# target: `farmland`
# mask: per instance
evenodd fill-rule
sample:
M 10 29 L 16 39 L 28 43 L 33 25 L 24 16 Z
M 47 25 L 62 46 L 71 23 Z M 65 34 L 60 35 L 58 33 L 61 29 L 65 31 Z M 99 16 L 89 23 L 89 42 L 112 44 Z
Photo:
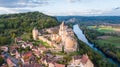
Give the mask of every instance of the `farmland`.
M 107 26 L 103 25 L 98 25 L 100 26 L 89 26 L 86 28 L 97 30 L 98 32 L 107 33 L 116 32 L 120 32 L 120 28 L 118 27 Z
M 91 42 L 95 44 L 95 46 L 105 53 L 107 55 L 111 57 L 120 62 L 120 33 L 119 28 L 120 30 L 119 26 L 115 25 L 117 26 L 112 26 L 108 25 L 110 26 L 106 25 L 108 26 L 102 25 L 96 25 L 92 26 L 87 26 L 83 28 L 81 29 L 83 29 L 86 36 L 89 40 Z
M 101 47 L 104 46 L 110 46 L 110 45 L 115 47 L 116 48 L 120 47 L 120 37 L 116 37 L 110 36 L 107 38 L 99 38 L 97 41 Z

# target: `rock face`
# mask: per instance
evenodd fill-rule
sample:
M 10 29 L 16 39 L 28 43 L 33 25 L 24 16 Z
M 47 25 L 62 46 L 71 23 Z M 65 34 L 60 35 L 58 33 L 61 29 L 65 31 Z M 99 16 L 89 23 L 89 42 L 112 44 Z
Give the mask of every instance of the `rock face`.
M 59 50 L 60 49 L 62 49 L 63 45 L 66 52 L 67 50 L 70 51 L 75 51 L 77 47 L 77 42 L 75 38 L 73 30 L 71 28 L 67 28 L 69 27 L 65 25 L 63 21 L 62 24 L 59 26 L 54 27 L 50 28 L 47 29 L 42 32 L 42 33 L 47 32 L 47 34 L 42 34 L 41 36 L 37 35 L 41 32 L 37 32 L 39 31 L 35 28 L 33 30 L 33 32 L 32 30 L 34 40 L 36 40 L 38 37 L 38 39 L 46 42 L 51 46 L 57 47 L 55 48 Z
M 65 49 L 67 49 L 76 48 L 77 43 L 74 37 L 74 34 L 71 28 L 69 28 L 66 26 L 65 25 L 63 21 L 61 25 L 60 24 L 59 34 L 61 37 L 64 47 L 65 45 Z

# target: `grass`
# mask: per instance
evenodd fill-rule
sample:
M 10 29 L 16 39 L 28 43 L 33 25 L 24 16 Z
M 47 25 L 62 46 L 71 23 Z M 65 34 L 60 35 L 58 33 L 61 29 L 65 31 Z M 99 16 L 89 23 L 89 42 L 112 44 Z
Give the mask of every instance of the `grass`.
M 100 26 L 100 28 L 99 26 L 97 30 L 100 32 L 106 33 L 110 32 L 114 32 L 114 29 L 110 26 Z
M 108 33 L 116 31 L 114 30 L 115 29 L 110 26 L 105 26 L 102 25 L 98 26 L 90 26 L 86 27 L 89 29 L 94 29 L 98 31 L 104 33 Z
M 107 33 L 114 32 L 114 30 L 110 30 L 104 29 L 98 29 L 97 31 L 104 33 Z
M 102 46 L 112 45 L 116 47 L 120 46 L 120 37 L 115 37 L 111 36 L 110 38 L 106 39 L 100 39 L 96 41 Z
M 89 26 L 86 28 L 93 29 L 97 28 L 97 26 Z
M 38 40 L 37 39 L 36 44 L 40 44 L 46 47 L 46 48 L 50 48 L 51 46 L 46 42 L 41 41 L 43 40 Z
M 99 39 L 98 38 L 97 43 L 99 43 L 99 46 L 104 46 L 102 47 L 107 46 L 111 45 L 116 47 L 120 47 L 120 37 L 111 36 L 110 38 L 104 39 Z M 117 28 L 110 26 L 98 25 L 100 26 L 90 26 L 86 27 L 89 29 L 93 29 L 99 31 L 97 32 L 105 33 L 109 33 L 117 31 L 114 29 L 120 29 L 118 28 Z
M 31 40 L 31 35 L 33 34 L 29 33 L 28 33 L 21 35 L 21 38 L 24 40 Z

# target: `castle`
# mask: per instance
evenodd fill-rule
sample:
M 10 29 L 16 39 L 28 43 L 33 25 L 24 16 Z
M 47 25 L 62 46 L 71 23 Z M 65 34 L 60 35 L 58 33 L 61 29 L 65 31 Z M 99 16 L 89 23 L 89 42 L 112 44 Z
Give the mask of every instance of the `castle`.
M 68 28 L 68 25 L 67 27 L 63 21 L 62 24 L 59 26 L 54 27 L 46 29 L 41 30 L 41 32 L 38 32 L 38 31 L 35 27 L 32 32 L 33 36 L 33 39 L 36 40 L 38 39 L 48 43 L 50 46 L 54 46 L 55 48 L 56 49 L 61 50 L 64 45 L 64 50 L 67 51 L 75 51 L 77 47 L 77 42 L 75 38 L 73 30 L 70 28 Z M 42 34 L 43 33 L 45 34 Z M 42 35 L 39 35 L 40 34 Z
M 61 23 L 59 31 L 59 35 L 61 38 L 62 42 L 65 47 L 65 49 L 74 48 L 76 48 L 77 43 L 74 37 L 74 33 L 70 27 L 69 29 L 67 25 L 66 27 L 63 21 L 62 24 Z

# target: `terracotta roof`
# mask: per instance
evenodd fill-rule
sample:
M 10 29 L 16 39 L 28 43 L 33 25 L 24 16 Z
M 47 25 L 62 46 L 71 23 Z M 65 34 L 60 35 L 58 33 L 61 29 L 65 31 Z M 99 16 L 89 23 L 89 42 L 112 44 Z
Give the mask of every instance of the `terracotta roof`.
M 26 44 L 31 44 L 32 46 L 32 42 L 26 42 Z
M 19 40 L 23 40 L 19 37 L 15 39 Z
M 10 46 L 10 49 L 15 49 L 20 47 L 17 45 L 13 45 L 15 46 Z
M 29 62 L 29 58 L 25 59 L 24 58 L 24 62 Z
M 41 48 L 45 47 L 45 45 L 44 47 L 41 43 L 39 46 Z
M 87 55 L 83 55 L 81 59 L 81 61 L 84 65 L 88 60 L 89 59 Z
M 6 60 L 8 65 L 13 64 L 13 63 L 8 57 L 7 60 Z
M 61 64 L 55 63 L 55 67 L 65 67 L 65 65 Z
M 28 52 L 22 55 L 25 57 L 31 57 L 32 56 L 32 52 Z
M 35 63 L 33 64 L 25 64 L 21 67 L 44 67 L 40 64 Z
M 37 46 L 33 46 L 32 49 L 38 49 L 38 47 Z
M 3 65 L 0 67 L 9 67 L 7 65 Z
M 44 50 L 42 51 L 46 50 L 46 47 L 42 45 L 38 47 L 41 49 L 39 50 Z
M 0 55 L 0 57 L 4 58 L 4 55 Z

